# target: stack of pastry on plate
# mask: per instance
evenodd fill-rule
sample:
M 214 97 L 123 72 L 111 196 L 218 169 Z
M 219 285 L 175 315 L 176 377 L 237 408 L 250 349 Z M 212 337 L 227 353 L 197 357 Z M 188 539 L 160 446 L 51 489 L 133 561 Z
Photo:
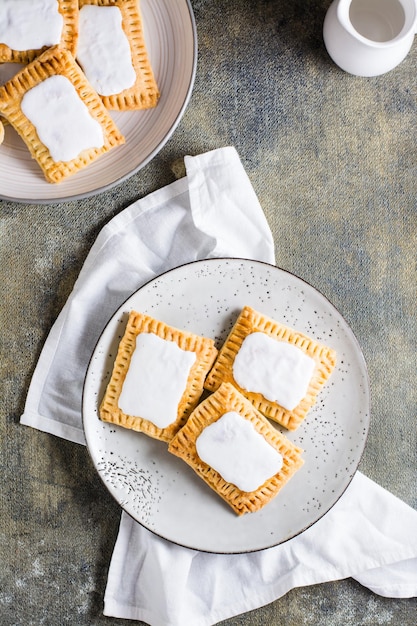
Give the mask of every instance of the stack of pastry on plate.
M 157 106 L 159 93 L 145 45 L 139 0 L 18 0 L 3 0 L 0 15 L 0 62 L 19 63 L 25 65 L 15 76 L 0 88 L 0 115 L 15 128 L 40 166 L 48 182 L 58 183 L 83 168 L 103 154 L 125 142 L 124 138 L 109 114 L 109 110 L 136 110 Z
M 120 342 L 111 377 L 99 409 L 101 419 L 145 434 L 168 443 L 168 451 L 184 460 L 238 515 L 259 510 L 273 498 L 303 464 L 302 450 L 291 442 L 271 421 L 293 431 L 300 426 L 335 367 L 335 351 L 245 305 L 223 345 L 218 352 L 212 339 L 174 328 L 154 318 L 136 311 L 130 312 L 125 332 Z M 210 393 L 202 400 L 204 390 Z

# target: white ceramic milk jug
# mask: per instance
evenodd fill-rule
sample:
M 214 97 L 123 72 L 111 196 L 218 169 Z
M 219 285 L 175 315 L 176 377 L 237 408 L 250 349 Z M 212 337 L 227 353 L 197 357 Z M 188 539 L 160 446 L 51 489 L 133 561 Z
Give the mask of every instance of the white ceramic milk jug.
M 375 76 L 388 72 L 398 65 L 407 55 L 412 45 L 417 26 L 417 0 L 334 0 L 329 8 L 325 18 L 323 29 L 324 42 L 330 56 L 339 67 L 352 74 L 360 76 Z

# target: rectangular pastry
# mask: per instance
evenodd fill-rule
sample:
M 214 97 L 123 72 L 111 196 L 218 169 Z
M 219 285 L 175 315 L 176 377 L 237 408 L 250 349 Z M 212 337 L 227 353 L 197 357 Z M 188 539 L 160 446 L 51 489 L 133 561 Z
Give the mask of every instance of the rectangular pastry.
M 210 391 L 215 391 L 224 382 L 232 383 L 263 414 L 290 430 L 295 430 L 301 424 L 310 408 L 315 404 L 317 395 L 329 377 L 335 366 L 336 354 L 334 350 L 319 343 L 311 338 L 276 321 L 246 306 L 241 312 L 226 341 L 220 350 L 215 363 L 206 380 L 205 388 Z
M 75 56 L 78 33 L 78 0 L 2 0 L 0 14 L 0 62 L 28 63 L 45 50 L 50 47 L 57 45 L 67 49 Z
M 182 429 L 173 437 L 168 447 L 169 452 L 181 458 L 239 515 L 259 510 L 271 501 L 294 474 L 303 464 L 302 451 L 271 425 L 267 419 L 254 408 L 252 404 L 229 383 L 224 383 L 217 390 L 197 406 Z
M 67 50 L 57 46 L 48 49 L 19 72 L 0 88 L 0 114 L 8 120 L 25 142 L 32 156 L 39 164 L 47 181 L 53 183 L 58 183 L 80 170 L 111 149 L 124 143 L 124 138 L 113 121 L 96 92 L 92 89 L 71 53 Z
M 213 340 L 193 333 L 177 329 L 140 312 L 131 311 L 125 332 L 120 342 L 111 378 L 100 406 L 99 413 L 102 420 L 144 433 L 154 438 L 168 442 L 184 424 L 203 393 L 204 380 L 214 361 L 217 353 Z
M 145 43 L 139 0 L 80 0 L 79 29 L 77 60 L 91 84 L 100 96 L 106 107 L 111 110 L 130 110 L 154 107 L 158 103 L 159 93 Z

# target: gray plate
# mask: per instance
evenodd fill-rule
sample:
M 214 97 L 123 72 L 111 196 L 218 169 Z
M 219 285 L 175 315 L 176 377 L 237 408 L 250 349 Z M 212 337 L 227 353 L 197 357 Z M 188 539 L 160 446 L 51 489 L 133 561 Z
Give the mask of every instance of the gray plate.
M 104 331 L 92 356 L 85 382 L 83 401 L 83 418 L 86 441 L 94 464 L 105 485 L 122 508 L 141 524 L 161 537 L 184 546 L 208 552 L 239 553 L 259 550 L 279 544 L 300 533 L 321 518 L 337 501 L 349 484 L 357 468 L 365 445 L 369 422 L 369 387 L 366 367 L 360 347 L 345 320 L 324 296 L 304 281 L 289 273 L 265 263 L 238 259 L 211 259 L 181 266 L 154 279 L 133 294 L 115 314 Z M 266 507 L 258 512 L 239 517 L 181 460 L 168 453 L 166 444 L 135 432 L 101 422 L 98 416 L 98 405 L 110 376 L 117 346 L 123 334 L 128 312 L 133 309 L 149 314 L 175 327 L 214 338 L 220 348 L 243 305 L 249 306 L 337 350 L 337 366 L 303 424 L 293 434 L 283 430 L 291 440 L 304 449 L 304 466 Z
M 161 95 L 157 107 L 143 111 L 109 112 L 126 139 L 125 144 L 112 150 L 84 169 L 59 184 L 51 184 L 46 181 L 38 164 L 32 159 L 28 149 L 12 127 L 7 124 L 4 143 L 0 147 L 0 198 L 29 203 L 49 203 L 92 196 L 119 184 L 146 165 L 164 146 L 176 128 L 188 104 L 194 83 L 197 60 L 197 37 L 194 17 L 189 0 L 141 0 L 145 39 L 152 66 Z M 0 84 L 11 78 L 19 67 L 15 64 L 0 64 Z

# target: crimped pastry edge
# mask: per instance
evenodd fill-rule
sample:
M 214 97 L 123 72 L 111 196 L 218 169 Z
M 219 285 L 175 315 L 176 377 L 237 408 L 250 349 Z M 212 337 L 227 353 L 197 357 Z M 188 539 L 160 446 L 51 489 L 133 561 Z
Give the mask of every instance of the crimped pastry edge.
M 294 431 L 300 426 L 309 411 L 315 403 L 318 394 L 330 376 L 336 364 L 336 351 L 318 342 L 304 334 L 280 323 L 246 305 L 240 313 L 226 340 L 220 350 L 217 358 L 205 382 L 205 389 L 213 392 L 224 382 L 232 383 L 260 412 L 289 430 Z M 292 411 L 281 407 L 278 403 L 269 401 L 259 393 L 250 392 L 240 387 L 233 378 L 232 366 L 235 357 L 246 336 L 255 331 L 263 332 L 269 336 L 282 341 L 286 341 L 298 347 L 306 354 L 315 360 L 316 366 L 305 397 Z
M 271 425 L 265 417 L 230 383 L 223 383 L 216 391 L 200 403 L 192 413 L 184 426 L 173 438 L 169 444 L 168 451 L 180 458 L 190 466 L 233 510 L 238 516 L 248 513 L 252 513 L 261 509 L 273 499 L 296 472 L 303 466 L 302 450 Z M 196 448 L 196 440 L 206 426 L 216 421 L 227 411 L 235 411 L 253 424 L 256 429 L 283 457 L 283 466 L 279 472 L 266 481 L 255 492 L 244 492 L 234 485 L 225 481 L 219 473 L 199 458 Z

